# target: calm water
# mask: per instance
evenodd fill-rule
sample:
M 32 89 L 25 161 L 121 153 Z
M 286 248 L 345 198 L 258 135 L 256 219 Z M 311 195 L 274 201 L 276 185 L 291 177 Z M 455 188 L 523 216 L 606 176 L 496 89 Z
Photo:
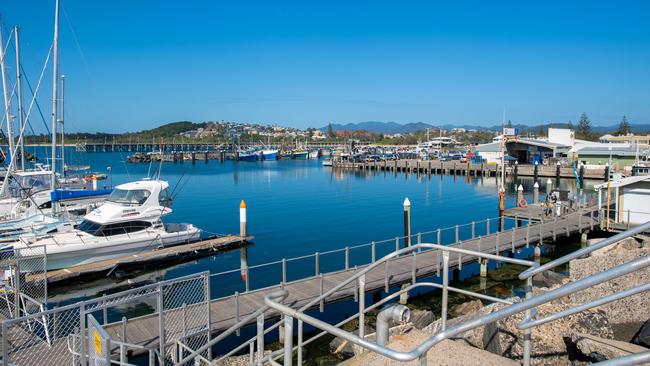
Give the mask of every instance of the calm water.
M 255 237 L 254 244 L 248 251 L 250 265 L 325 251 L 403 235 L 403 201 L 408 196 L 412 206 L 412 233 L 422 232 L 497 216 L 497 178 L 474 178 L 446 176 L 423 176 L 377 172 L 342 172 L 323 167 L 319 160 L 252 162 L 216 161 L 178 164 L 163 163 L 160 176 L 177 189 L 173 213 L 166 218 L 166 222 L 190 222 L 210 233 L 239 233 L 239 202 L 243 199 L 248 203 L 248 231 Z M 139 179 L 158 169 L 159 165 L 125 163 L 127 153 L 75 153 L 73 149 L 66 149 L 66 162 L 73 165 L 90 164 L 93 170 L 106 172 L 110 165 L 113 184 Z M 176 277 L 202 271 L 219 272 L 239 268 L 239 250 L 141 274 L 120 285 L 129 286 L 136 282 L 148 282 Z M 55 301 L 69 302 L 77 298 L 95 295 L 100 292 L 120 289 L 111 278 L 60 289 Z M 229 294 L 244 287 L 237 272 L 231 275 L 213 279 L 213 296 Z M 251 283 L 255 286 L 277 284 L 281 281 L 279 265 L 251 271 Z M 288 264 L 289 279 L 313 273 L 313 257 Z M 343 252 L 321 257 L 321 270 L 339 269 L 343 264 Z M 370 253 L 365 249 L 351 250 L 351 264 L 363 262 Z M 516 204 L 514 182 L 509 182 L 506 205 L 510 208 Z M 518 181 L 524 186 L 527 198 L 532 201 L 532 178 Z M 378 256 L 394 247 L 394 242 L 378 247 Z M 561 181 L 562 187 L 574 189 L 574 181 Z M 42 159 L 46 152 L 36 152 Z M 539 192 L 545 192 L 544 181 Z

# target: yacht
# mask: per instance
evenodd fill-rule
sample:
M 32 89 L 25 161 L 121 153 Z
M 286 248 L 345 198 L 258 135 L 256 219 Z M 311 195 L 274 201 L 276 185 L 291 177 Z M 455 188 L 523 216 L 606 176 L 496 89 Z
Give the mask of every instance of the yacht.
M 47 254 L 47 266 L 48 270 L 65 268 L 138 253 L 146 251 L 195 241 L 199 239 L 201 231 L 190 224 L 164 224 L 161 219 L 172 212 L 171 206 L 172 202 L 168 181 L 144 179 L 139 181 L 124 184 L 117 186 L 102 205 L 83 217 L 77 228 L 68 231 L 51 233 L 47 235 L 27 234 L 21 235 L 16 241 L 4 244 L 4 250 L 13 250 L 15 255 L 33 255 L 35 247 L 44 246 Z

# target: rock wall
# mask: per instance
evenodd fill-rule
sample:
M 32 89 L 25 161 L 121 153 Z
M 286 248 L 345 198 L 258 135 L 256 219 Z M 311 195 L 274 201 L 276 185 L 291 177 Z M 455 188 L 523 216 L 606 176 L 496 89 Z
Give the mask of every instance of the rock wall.
M 569 268 L 571 281 L 575 281 L 606 270 L 628 261 L 641 257 L 650 255 L 650 246 L 641 244 L 634 239 L 626 239 L 615 245 L 595 252 L 588 258 L 571 261 Z M 615 331 L 618 339 L 630 340 L 643 323 L 650 318 L 650 295 L 646 293 L 641 293 L 634 296 L 623 299 L 595 308 L 604 312 Z M 650 267 L 645 269 L 579 292 L 570 295 L 570 301 L 574 303 L 579 304 L 598 299 L 604 296 L 636 286 L 650 282 Z

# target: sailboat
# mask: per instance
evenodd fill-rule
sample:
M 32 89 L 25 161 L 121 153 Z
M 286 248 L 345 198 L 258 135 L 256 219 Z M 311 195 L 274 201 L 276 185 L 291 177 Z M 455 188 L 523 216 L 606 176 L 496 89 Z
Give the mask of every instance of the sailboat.
M 5 57 L 0 60 L 0 67 L 2 74 L 5 108 L 5 119 L 7 123 L 7 137 L 9 144 L 9 165 L 5 172 L 0 191 L 0 218 L 5 220 L 27 218 L 32 215 L 41 214 L 56 214 L 58 209 L 68 206 L 73 206 L 85 213 L 86 208 L 83 204 L 93 205 L 102 200 L 110 193 L 110 189 L 90 189 L 82 185 L 60 187 L 59 176 L 56 171 L 57 133 L 57 123 L 63 123 L 63 118 L 59 121 L 58 104 L 59 104 L 58 41 L 59 1 L 57 0 L 55 10 L 53 53 L 53 66 L 52 143 L 52 163 L 49 170 L 45 170 L 43 166 L 37 166 L 32 170 L 25 170 L 25 159 L 20 159 L 21 164 L 20 171 L 16 165 L 18 160 L 11 157 L 25 156 L 23 144 L 26 121 L 29 115 L 24 116 L 22 105 L 21 67 L 19 34 L 18 27 L 14 28 L 16 44 L 16 81 L 18 101 L 18 113 L 20 124 L 20 130 L 17 141 L 14 145 L 13 128 L 9 112 L 11 104 L 6 92 Z M 62 82 L 61 95 L 61 106 L 63 107 L 63 95 L 64 90 Z M 61 153 L 62 166 L 65 166 L 63 149 Z M 3 48 L 0 35 L 0 48 Z M 63 108 L 60 115 L 63 117 Z
M 182 244 L 198 240 L 202 231 L 188 223 L 175 224 L 163 223 L 162 218 L 172 212 L 171 206 L 172 200 L 168 182 L 162 180 L 144 179 L 139 181 L 118 185 L 107 199 L 105 203 L 85 216 L 76 229 L 44 235 L 30 234 L 21 235 L 16 241 L 3 243 L 2 250 L 11 251 L 17 256 L 33 254 L 33 247 L 45 246 L 48 270 L 65 268 L 138 253 L 145 251 Z

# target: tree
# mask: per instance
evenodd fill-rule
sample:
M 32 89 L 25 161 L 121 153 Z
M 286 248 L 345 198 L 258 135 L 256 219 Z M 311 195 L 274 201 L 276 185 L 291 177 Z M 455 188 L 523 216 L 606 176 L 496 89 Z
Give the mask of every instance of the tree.
M 327 136 L 330 138 L 335 138 L 335 135 L 332 124 L 330 122 L 328 125 L 327 132 Z
M 545 131 L 544 126 L 540 126 L 538 131 L 537 136 L 540 137 L 545 136 Z
M 508 121 L 505 127 L 508 128 L 512 128 L 513 126 L 511 120 L 508 120 Z
M 578 124 L 577 130 L 577 134 L 580 138 L 587 139 L 590 137 L 591 130 L 591 126 L 590 121 L 588 117 L 585 112 L 583 112 L 580 117 Z
M 627 135 L 630 133 L 631 127 L 630 129 L 630 124 L 628 121 L 627 117 L 624 115 L 619 125 L 618 132 L 619 135 Z
M 572 129 L 574 129 L 574 126 L 571 120 L 569 120 L 567 125 L 568 129 L 574 130 Z

